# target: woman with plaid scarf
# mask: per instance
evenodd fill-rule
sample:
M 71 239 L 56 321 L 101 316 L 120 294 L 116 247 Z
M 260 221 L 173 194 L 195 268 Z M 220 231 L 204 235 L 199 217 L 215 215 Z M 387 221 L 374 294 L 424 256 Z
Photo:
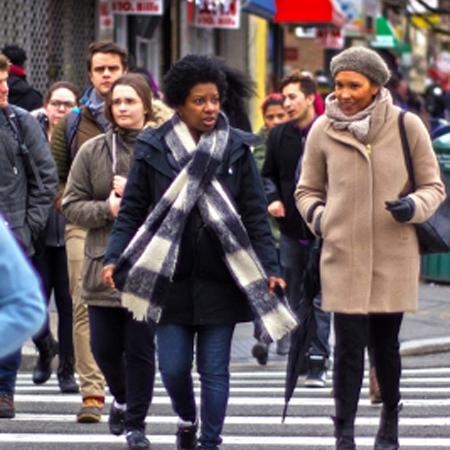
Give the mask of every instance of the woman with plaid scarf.
M 227 87 L 224 74 L 216 59 L 205 56 L 189 55 L 176 63 L 165 77 L 165 99 L 176 112 L 172 119 L 155 130 L 147 130 L 138 137 L 133 163 L 119 214 L 109 241 L 102 274 L 104 282 L 122 291 L 122 304 L 130 309 L 138 319 L 148 318 L 157 322 L 158 359 L 163 381 L 179 419 L 177 435 L 177 449 L 219 449 L 229 393 L 231 340 L 236 323 L 252 320 L 255 313 L 272 339 L 278 339 L 295 327 L 296 321 L 275 292 L 280 294 L 286 283 L 280 278 L 275 248 L 266 213 L 266 203 L 261 180 L 250 149 L 255 136 L 230 127 L 226 116 L 220 111 Z M 197 367 L 201 383 L 200 436 L 197 443 L 198 416 L 191 373 L 194 355 L 194 341 Z

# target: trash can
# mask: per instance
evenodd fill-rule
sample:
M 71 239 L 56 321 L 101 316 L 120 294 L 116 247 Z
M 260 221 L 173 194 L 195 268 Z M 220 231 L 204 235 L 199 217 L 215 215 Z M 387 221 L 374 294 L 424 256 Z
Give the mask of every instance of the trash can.
M 450 283 L 450 252 L 447 253 L 427 255 L 422 257 L 421 274 L 423 279 L 430 281 Z M 450 187 L 450 132 L 449 132 L 433 140 L 433 144 L 442 172 L 447 187 Z

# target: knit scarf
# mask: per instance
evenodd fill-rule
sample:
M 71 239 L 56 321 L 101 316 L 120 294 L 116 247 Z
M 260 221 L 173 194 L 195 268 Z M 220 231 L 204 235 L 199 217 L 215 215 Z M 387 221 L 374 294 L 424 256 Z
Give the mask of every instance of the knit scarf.
M 366 144 L 370 128 L 370 122 L 372 114 L 378 103 L 378 102 L 386 100 L 389 94 L 388 90 L 386 88 L 382 87 L 372 103 L 363 110 L 351 116 L 347 116 L 342 112 L 337 99 L 335 93 L 332 93 L 326 97 L 326 109 L 325 113 L 331 120 L 332 127 L 337 130 L 347 130 L 359 141 Z
M 224 260 L 236 283 L 245 294 L 256 316 L 260 318 L 267 332 L 273 340 L 277 340 L 295 328 L 297 323 L 286 302 L 268 291 L 268 278 L 252 247 L 248 234 L 230 198 L 215 176 L 216 170 L 223 160 L 229 136 L 229 124 L 225 116 L 220 114 L 215 130 L 203 134 L 196 145 L 186 126 L 176 114 L 171 118 L 171 127 L 164 138 L 179 168 L 179 173 L 150 213 L 125 250 L 117 264 L 115 279 L 122 279 L 121 283 L 115 283 L 122 292 L 122 305 L 131 311 L 136 319 L 141 320 L 148 318 L 157 322 L 160 318 L 164 304 L 164 295 L 174 275 L 184 228 L 193 207 L 197 207 L 205 224 L 213 230 L 220 241 L 224 252 Z

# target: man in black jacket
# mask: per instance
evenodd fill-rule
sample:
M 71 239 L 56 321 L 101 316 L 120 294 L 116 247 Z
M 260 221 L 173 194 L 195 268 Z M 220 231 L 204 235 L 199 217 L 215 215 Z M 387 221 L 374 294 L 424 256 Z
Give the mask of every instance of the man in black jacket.
M 302 275 L 308 257 L 310 244 L 314 238 L 301 217 L 295 205 L 294 196 L 296 181 L 296 171 L 303 154 L 306 137 L 315 119 L 314 105 L 316 90 L 315 82 L 310 78 L 294 72 L 282 81 L 280 89 L 284 97 L 284 107 L 291 120 L 274 128 L 269 134 L 265 160 L 262 171 L 268 203 L 268 211 L 279 223 L 281 235 L 280 242 L 280 257 L 287 285 L 287 295 L 291 304 L 301 296 Z M 325 385 L 326 363 L 329 352 L 328 340 L 330 323 L 329 314 L 323 313 L 319 308 L 316 315 L 316 319 L 318 332 L 312 343 L 309 360 L 309 371 L 305 384 L 311 386 L 321 386 Z M 285 339 L 277 343 L 277 354 L 287 354 L 289 347 L 289 339 Z
M 0 53 L 0 165 L 1 169 L 0 190 L 0 209 L 4 216 L 5 223 L 15 236 L 26 253 L 31 257 L 35 252 L 34 243 L 46 224 L 48 216 L 56 191 L 58 182 L 55 164 L 50 152 L 47 141 L 38 122 L 27 112 L 22 109 L 9 105 L 8 98 L 8 80 L 9 61 L 4 55 Z M 14 395 L 16 378 L 20 363 L 21 351 L 20 350 L 0 360 L 0 418 L 11 418 L 15 416 Z
M 11 64 L 9 71 L 8 83 L 9 91 L 9 103 L 20 107 L 28 111 L 32 111 L 43 106 L 43 98 L 41 93 L 30 85 L 27 80 L 25 71 L 26 51 L 17 45 L 8 45 L 3 48 L 2 53 L 10 60 Z

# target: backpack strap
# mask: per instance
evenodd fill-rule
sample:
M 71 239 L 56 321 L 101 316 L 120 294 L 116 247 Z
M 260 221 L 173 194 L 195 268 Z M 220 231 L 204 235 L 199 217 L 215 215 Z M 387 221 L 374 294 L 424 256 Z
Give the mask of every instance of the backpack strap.
M 76 145 L 76 139 L 75 139 L 81 120 L 81 109 L 78 107 L 73 109 L 67 116 L 67 120 L 66 124 L 65 135 L 67 146 L 70 150 L 71 161 L 73 161 L 77 150 Z
M 405 124 L 404 119 L 405 115 L 405 111 L 401 111 L 398 117 L 398 121 L 400 136 L 402 144 L 402 148 L 404 156 L 406 166 L 410 180 L 411 180 L 413 191 L 415 191 L 416 187 L 416 183 L 413 164 L 412 159 L 411 152 L 407 136 Z
M 14 134 L 17 141 L 19 145 L 19 150 L 24 162 L 25 168 L 28 173 L 32 174 L 38 186 L 38 188 L 42 193 L 45 189 L 39 171 L 34 160 L 33 156 L 28 149 L 23 136 L 23 132 L 21 124 L 19 119 L 12 107 L 8 105 L 4 109 L 5 115 L 9 125 Z

